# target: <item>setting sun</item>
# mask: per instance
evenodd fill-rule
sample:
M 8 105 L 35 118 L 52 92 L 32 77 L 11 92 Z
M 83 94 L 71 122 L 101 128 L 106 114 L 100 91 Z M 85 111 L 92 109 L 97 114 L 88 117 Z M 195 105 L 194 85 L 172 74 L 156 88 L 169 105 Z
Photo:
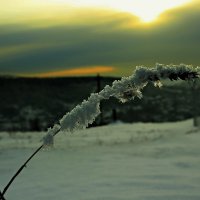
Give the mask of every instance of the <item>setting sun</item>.
M 1 0 L 0 13 L 0 75 L 18 75 L 43 77 L 72 76 L 84 76 L 93 75 L 99 73 L 109 76 L 126 76 L 132 72 L 133 67 L 140 65 L 152 66 L 156 63 L 175 63 L 173 64 L 185 63 L 199 65 L 199 56 L 198 54 L 200 46 L 199 40 L 200 30 L 199 22 L 200 16 L 200 0 L 91 0 Z
M 127 12 L 137 16 L 144 22 L 150 22 L 154 20 L 163 12 L 168 9 L 174 8 L 175 7 L 180 6 L 186 3 L 191 2 L 191 0 L 167 0 L 163 1 L 159 0 L 126 0 L 120 1 L 112 0 L 106 1 L 108 0 L 95 0 L 97 1 L 91 0 L 76 1 L 72 0 L 46 0 L 46 2 L 50 3 L 63 4 L 67 4 L 72 5 L 78 7 L 93 7 L 106 8 L 124 12 Z

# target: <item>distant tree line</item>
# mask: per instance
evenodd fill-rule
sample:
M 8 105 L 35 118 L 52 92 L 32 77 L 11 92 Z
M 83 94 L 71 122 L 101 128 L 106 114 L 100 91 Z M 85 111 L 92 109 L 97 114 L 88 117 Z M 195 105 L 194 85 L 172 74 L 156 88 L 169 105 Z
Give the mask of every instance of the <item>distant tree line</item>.
M 0 101 L 0 131 L 38 131 L 45 130 L 63 116 L 65 112 L 70 110 L 85 99 L 93 92 L 97 92 L 106 85 L 110 85 L 116 78 L 110 77 L 102 77 L 98 75 L 97 77 L 81 77 L 59 78 L 49 78 L 45 79 L 29 78 L 0 77 L 0 92 L 1 96 Z M 119 120 L 125 122 L 161 122 L 182 120 L 194 117 L 197 118 L 200 114 L 200 93 L 198 92 L 200 87 L 198 82 L 193 83 L 181 82 L 173 84 L 171 82 L 160 89 L 156 88 L 149 84 L 143 93 L 145 97 L 140 100 L 136 98 L 134 101 L 124 104 L 119 103 L 116 99 L 112 98 L 105 103 L 103 101 L 101 107 L 102 113 L 96 120 L 93 126 L 107 124 Z

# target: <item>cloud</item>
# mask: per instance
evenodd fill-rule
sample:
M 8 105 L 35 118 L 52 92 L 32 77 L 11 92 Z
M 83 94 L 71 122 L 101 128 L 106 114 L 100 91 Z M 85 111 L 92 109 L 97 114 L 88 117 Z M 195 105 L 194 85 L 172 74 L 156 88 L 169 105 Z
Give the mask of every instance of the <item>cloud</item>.
M 167 11 L 161 15 L 158 21 L 148 25 L 140 24 L 138 18 L 126 13 L 120 13 L 108 11 L 104 13 L 102 10 L 88 13 L 84 20 L 77 20 L 76 22 L 57 24 L 45 26 L 30 26 L 26 23 L 1 25 L 0 40 L 0 73 L 5 74 L 44 74 L 50 71 L 67 71 L 73 68 L 84 69 L 84 66 L 113 66 L 116 70 L 112 71 L 113 75 L 125 75 L 130 74 L 134 66 L 143 64 L 149 66 L 153 65 L 157 62 L 178 64 L 182 62 L 188 64 L 199 65 L 200 37 L 200 28 L 199 24 L 200 14 L 200 6 L 199 1 L 195 1 L 189 5 Z M 83 11 L 76 16 L 84 16 Z

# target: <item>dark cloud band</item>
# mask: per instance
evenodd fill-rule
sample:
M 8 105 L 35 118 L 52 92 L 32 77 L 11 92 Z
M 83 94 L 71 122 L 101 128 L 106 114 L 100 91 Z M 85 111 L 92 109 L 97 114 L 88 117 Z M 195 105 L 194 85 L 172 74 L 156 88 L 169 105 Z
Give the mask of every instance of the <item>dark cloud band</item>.
M 140 64 L 152 65 L 156 62 L 167 63 L 178 63 L 182 62 L 197 65 L 199 64 L 200 40 L 200 28 L 199 24 L 200 14 L 200 5 L 198 8 L 196 4 L 180 9 L 175 9 L 167 12 L 160 17 L 164 21 L 147 26 L 123 26 L 130 22 L 138 19 L 126 14 L 124 18 L 112 18 L 103 23 L 82 24 L 72 25 L 63 25 L 39 28 L 31 28 L 27 26 L 9 25 L 2 25 L 0 28 L 2 30 L 0 34 L 0 73 L 4 74 L 35 73 L 42 73 L 54 70 L 66 70 L 74 67 L 91 66 L 117 66 L 121 72 L 127 73 L 131 69 L 127 66 L 134 66 Z

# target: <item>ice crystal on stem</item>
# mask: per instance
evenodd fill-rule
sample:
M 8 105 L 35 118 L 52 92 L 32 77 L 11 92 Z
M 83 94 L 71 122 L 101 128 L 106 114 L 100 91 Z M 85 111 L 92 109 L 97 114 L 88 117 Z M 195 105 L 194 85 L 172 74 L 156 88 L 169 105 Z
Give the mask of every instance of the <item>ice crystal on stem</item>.
M 162 87 L 161 79 L 179 80 L 177 79 L 186 80 L 192 80 L 199 77 L 200 69 L 199 67 L 194 68 L 193 66 L 189 65 L 182 64 L 178 65 L 170 65 L 156 64 L 155 68 L 149 68 L 142 66 L 136 67 L 136 69 L 132 75 L 128 77 L 124 77 L 120 80 L 117 80 L 113 82 L 112 86 L 106 86 L 101 92 L 92 94 L 88 99 L 83 101 L 81 104 L 76 106 L 72 111 L 65 114 L 60 121 L 60 125 L 55 125 L 52 129 L 48 129 L 47 135 L 43 138 L 44 144 L 49 145 L 53 144 L 53 138 L 60 130 L 65 131 L 72 132 L 78 129 L 82 129 L 93 123 L 95 119 L 100 113 L 100 102 L 104 99 L 108 99 L 112 96 L 118 99 L 123 103 L 134 99 L 135 97 L 142 98 L 142 90 L 149 82 L 153 83 L 155 87 Z

